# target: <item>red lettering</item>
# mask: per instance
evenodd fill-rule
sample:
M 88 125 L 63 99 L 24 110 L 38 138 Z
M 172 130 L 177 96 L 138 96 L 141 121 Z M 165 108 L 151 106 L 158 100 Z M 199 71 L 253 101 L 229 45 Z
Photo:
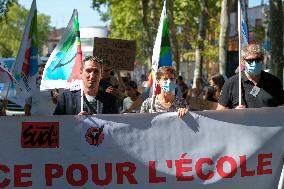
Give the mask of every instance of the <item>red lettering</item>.
M 176 171 L 176 175 L 177 181 L 190 181 L 194 180 L 194 177 L 192 176 L 184 176 L 183 174 L 184 172 L 188 172 L 192 171 L 192 167 L 183 167 L 183 164 L 190 164 L 192 163 L 192 159 L 180 159 L 175 161 Z M 183 157 L 187 154 L 183 155 L 181 156 Z
M 63 176 L 63 167 L 61 165 L 55 164 L 46 164 L 45 167 L 45 174 L 46 186 L 53 186 L 53 178 L 58 178 L 62 176 Z M 54 170 L 57 172 L 53 173 L 53 171 Z
M 209 171 L 207 174 L 204 174 L 202 170 L 202 165 L 206 163 L 206 164 L 211 165 L 215 164 L 214 163 L 212 159 L 208 158 L 201 158 L 196 162 L 195 167 L 196 173 L 199 178 L 203 180 L 207 180 L 211 179 L 214 175 L 214 172 L 210 170 Z
M 126 177 L 128 180 L 130 184 L 137 184 L 137 182 L 134 176 L 133 175 L 134 172 L 135 174 L 136 168 L 135 164 L 134 164 L 130 162 L 125 162 L 123 163 L 118 163 L 116 164 L 117 180 L 117 184 L 123 184 L 123 176 L 127 176 Z M 128 170 L 124 170 L 124 168 L 128 168 Z
M 217 166 L 216 164 L 218 174 L 223 178 L 231 178 L 235 176 L 237 172 L 237 164 L 234 158 L 233 158 L 229 156 L 225 156 L 221 157 L 217 162 Z M 229 163 L 231 167 L 231 171 L 228 173 L 227 174 L 224 170 L 224 163 L 227 162 Z
M 11 181 L 11 180 L 6 178 L 1 182 L 0 183 L 0 188 L 3 188 L 9 186 L 9 185 Z M 10 171 L 10 170 L 7 166 L 3 165 L 0 165 L 0 171 L 2 171 L 4 173 L 9 173 Z
M 149 161 L 149 183 L 159 183 L 166 182 L 166 177 L 158 177 L 156 174 L 156 162 L 154 161 Z
M 72 164 L 67 168 L 66 173 L 66 177 L 69 184 L 73 186 L 83 186 L 88 180 L 88 171 L 86 167 L 84 165 L 80 164 Z M 79 170 L 81 176 L 79 180 L 75 180 L 74 177 L 74 172 L 75 170 Z
M 92 169 L 92 175 L 93 173 L 92 179 L 95 184 L 101 186 L 108 185 L 112 180 L 112 163 L 105 163 L 105 169 L 106 175 L 105 179 L 101 180 L 99 178 L 98 168 L 98 164 L 93 164 L 91 165 Z
M 26 177 L 30 178 L 31 176 L 31 172 L 25 173 L 22 172 L 23 169 L 30 169 L 31 171 L 32 167 L 32 164 L 29 164 L 25 165 L 15 165 L 14 168 L 14 186 L 17 187 L 27 187 L 32 186 L 32 181 L 24 181 L 26 182 L 22 181 L 23 176 L 24 177 Z
M 264 161 L 264 159 L 268 158 L 272 158 L 272 153 L 268 154 L 259 154 L 258 157 L 257 173 L 257 175 L 272 174 L 272 169 L 268 169 L 264 170 L 264 166 L 269 166 L 271 165 L 271 161 Z
M 246 155 L 242 155 L 244 156 L 240 156 L 240 165 L 241 173 L 241 177 L 252 176 L 256 175 L 255 174 L 255 170 L 247 170 L 247 166 L 246 164 L 247 160 Z

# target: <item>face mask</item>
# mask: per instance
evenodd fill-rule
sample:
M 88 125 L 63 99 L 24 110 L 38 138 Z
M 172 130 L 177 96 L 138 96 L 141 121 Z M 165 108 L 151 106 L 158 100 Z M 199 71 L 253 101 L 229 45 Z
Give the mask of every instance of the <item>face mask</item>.
M 170 92 L 174 92 L 176 87 L 176 83 L 171 81 L 172 80 L 167 79 L 169 80 L 162 82 L 161 88 L 162 88 L 164 92 L 169 93 Z
M 260 74 L 262 69 L 262 65 L 261 61 L 257 61 L 255 60 L 250 64 L 249 65 L 246 61 L 246 70 L 248 74 L 253 75 L 253 76 L 258 75 Z

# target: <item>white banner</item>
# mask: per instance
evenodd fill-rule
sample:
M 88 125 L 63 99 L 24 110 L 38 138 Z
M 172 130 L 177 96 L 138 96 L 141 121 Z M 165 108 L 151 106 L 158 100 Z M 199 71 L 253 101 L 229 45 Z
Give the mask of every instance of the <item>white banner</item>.
M 0 146 L 2 150 L 0 154 L 0 188 L 15 188 L 19 187 L 34 188 L 71 188 L 75 187 L 90 188 L 171 188 L 218 189 L 222 188 L 239 189 L 277 189 L 280 179 L 284 154 L 284 124 L 282 116 L 284 115 L 284 107 L 277 108 L 197 112 L 191 112 L 183 119 L 178 118 L 176 113 L 152 114 L 102 115 L 87 118 L 74 116 L 24 117 L 0 117 Z

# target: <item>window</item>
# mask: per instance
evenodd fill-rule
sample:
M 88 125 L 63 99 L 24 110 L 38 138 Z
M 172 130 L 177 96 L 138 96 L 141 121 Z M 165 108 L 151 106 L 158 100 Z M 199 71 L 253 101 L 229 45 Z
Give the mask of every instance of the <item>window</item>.
M 262 25 L 262 19 L 255 19 L 255 27 L 261 27 Z

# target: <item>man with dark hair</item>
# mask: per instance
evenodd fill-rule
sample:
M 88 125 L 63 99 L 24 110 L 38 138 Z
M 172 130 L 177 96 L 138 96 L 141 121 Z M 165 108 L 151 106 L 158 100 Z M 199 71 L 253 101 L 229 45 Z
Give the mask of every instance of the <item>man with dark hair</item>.
M 88 56 L 84 58 L 82 63 L 80 72 L 81 72 L 82 85 L 82 89 L 74 91 L 66 90 L 61 94 L 59 96 L 57 106 L 54 112 L 54 115 L 82 115 L 103 114 L 111 114 L 118 113 L 118 111 L 116 103 L 116 99 L 111 95 L 103 91 L 99 91 L 99 83 L 101 79 L 102 72 L 103 66 L 103 62 L 98 57 L 94 56 Z M 81 90 L 83 90 L 83 111 L 81 111 Z
M 126 96 L 124 92 L 124 83 L 120 77 L 119 75 L 119 81 L 114 75 L 114 71 L 113 67 L 109 61 L 107 60 L 105 60 L 102 72 L 102 78 L 100 81 L 99 86 L 99 90 L 110 94 L 114 97 L 115 97 L 120 110 L 121 110 L 122 106 L 123 100 Z
M 242 48 L 241 55 L 241 63 L 244 65 L 245 69 L 241 74 L 241 99 L 242 101 L 240 106 L 239 103 L 239 79 L 238 75 L 236 75 L 227 80 L 224 85 L 221 94 L 218 104 L 217 110 L 230 109 L 256 108 L 267 107 L 275 107 L 284 104 L 284 93 L 282 84 L 280 80 L 276 77 L 269 73 L 262 71 L 263 58 L 263 54 L 262 47 L 258 44 L 250 44 Z

